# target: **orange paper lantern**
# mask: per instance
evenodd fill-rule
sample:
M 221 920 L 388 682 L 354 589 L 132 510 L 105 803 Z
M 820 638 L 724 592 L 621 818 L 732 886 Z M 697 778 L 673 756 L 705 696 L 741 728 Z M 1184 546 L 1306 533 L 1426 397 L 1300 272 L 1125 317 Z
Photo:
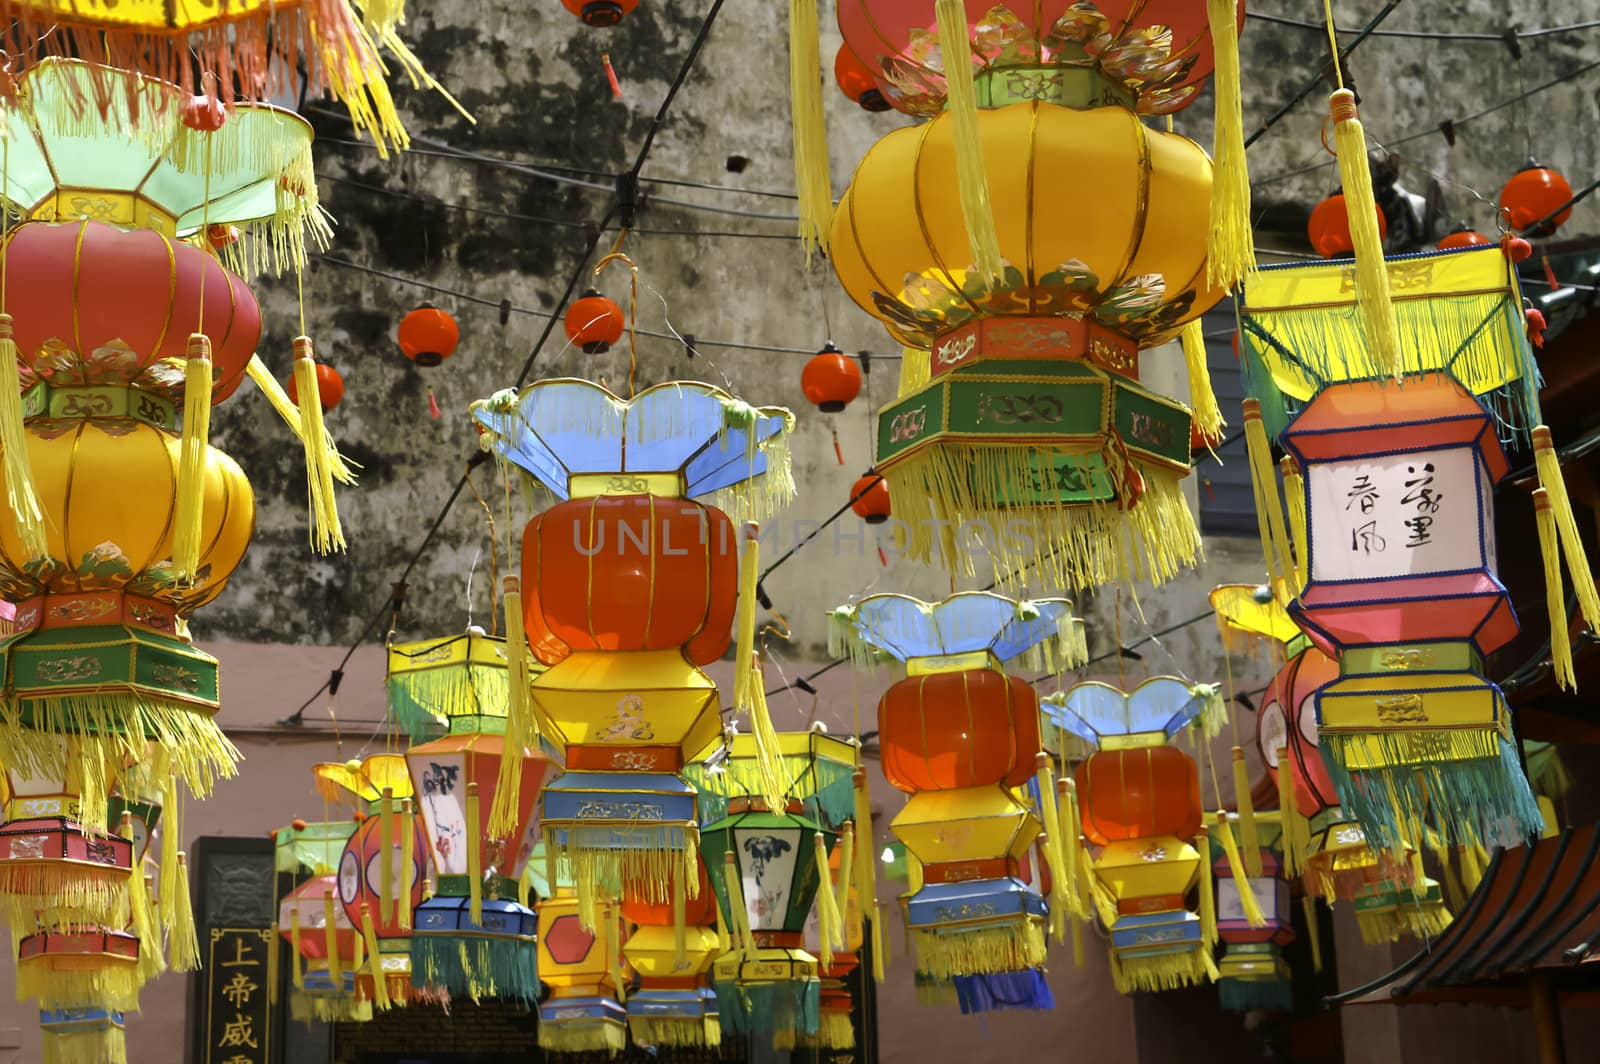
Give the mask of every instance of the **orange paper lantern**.
M 453 354 L 459 341 L 459 330 L 454 318 L 444 311 L 425 303 L 405 315 L 398 328 L 398 342 L 404 355 L 419 367 L 435 367 Z
M 587 289 L 568 309 L 564 318 L 564 327 L 569 340 L 579 345 L 586 354 L 603 354 L 622 337 L 626 323 L 624 315 L 618 304 L 593 289 Z
M 1031 686 L 1021 679 L 988 669 L 969 670 L 908 677 L 892 685 L 878 704 L 883 771 L 890 784 L 905 792 L 955 789 L 1000 783 L 1008 787 L 1022 786 L 1034 775 L 1040 746 L 1037 697 Z
M 875 472 L 868 472 L 853 483 L 851 489 L 851 510 L 869 524 L 880 524 L 886 521 L 891 513 L 890 497 L 886 480 Z
M 1450 250 L 1489 244 L 1491 242 L 1486 236 L 1466 226 L 1462 225 L 1439 241 L 1436 247 L 1440 250 Z
M 1536 228 L 1530 235 L 1545 236 L 1552 234 L 1571 214 L 1570 206 L 1551 216 L 1572 199 L 1573 190 L 1563 175 L 1530 159 L 1524 167 L 1511 177 L 1501 191 L 1499 204 L 1512 228 L 1520 232 Z M 1542 226 L 1538 226 L 1546 217 L 1550 219 Z
M 1324 258 L 1337 258 L 1353 255 L 1354 249 L 1345 200 L 1342 194 L 1335 193 L 1318 204 L 1311 215 L 1308 227 L 1308 234 L 1313 248 Z M 1387 221 L 1381 209 L 1375 206 L 1380 237 L 1387 237 Z
M 594 27 L 607 27 L 615 25 L 636 8 L 640 0 L 563 0 L 563 5 L 568 11 L 577 16 L 587 25 Z
M 331 366 L 320 362 L 315 364 L 315 370 L 320 403 L 325 412 L 338 405 L 344 392 L 342 376 Z M 299 402 L 295 380 L 292 374 L 287 383 L 287 393 L 291 401 L 297 404 Z
M 806 398 L 823 412 L 830 413 L 840 412 L 859 394 L 862 383 L 862 373 L 856 361 L 843 354 L 833 343 L 829 342 L 804 366 L 801 382 Z
M 1076 776 L 1084 835 L 1094 844 L 1103 846 L 1113 842 L 1162 836 L 1193 837 L 1201 830 L 1202 812 L 1197 771 L 1194 761 L 1184 752 L 1168 745 L 1096 752 L 1078 768 Z
M 834 70 L 836 83 L 844 95 L 869 112 L 881 112 L 889 109 L 890 105 L 879 88 L 870 68 L 845 45 L 841 45 L 836 55 Z

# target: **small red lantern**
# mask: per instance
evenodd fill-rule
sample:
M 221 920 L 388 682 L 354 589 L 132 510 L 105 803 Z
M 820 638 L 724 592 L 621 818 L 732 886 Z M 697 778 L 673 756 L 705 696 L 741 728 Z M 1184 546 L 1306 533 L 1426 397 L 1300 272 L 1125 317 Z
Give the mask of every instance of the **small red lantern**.
M 869 524 L 880 524 L 886 522 L 891 513 L 890 497 L 885 479 L 875 472 L 868 472 L 853 483 L 851 490 L 851 510 Z
M 1437 243 L 1438 250 L 1450 250 L 1491 244 L 1489 238 L 1471 228 L 1463 223 Z
M 1330 259 L 1352 255 L 1354 251 L 1345 201 L 1342 193 L 1335 193 L 1318 204 L 1311 215 L 1308 227 L 1308 234 L 1313 248 L 1324 258 Z M 1380 237 L 1387 237 L 1387 221 L 1381 209 L 1375 206 Z
M 881 112 L 889 109 L 890 105 L 879 88 L 869 67 L 845 45 L 841 45 L 837 53 L 834 70 L 836 81 L 842 93 L 869 112 Z
M 425 303 L 410 312 L 401 320 L 397 335 L 400 348 L 407 358 L 419 367 L 435 367 L 453 354 L 459 341 L 459 332 L 456 321 L 450 314 L 429 304 Z
M 618 23 L 637 6 L 639 0 L 563 0 L 563 4 L 568 11 L 577 16 L 587 25 L 594 27 L 609 27 Z
M 832 413 L 840 412 L 859 394 L 862 383 L 862 374 L 858 364 L 839 350 L 832 342 L 828 343 L 808 361 L 802 373 L 802 388 L 807 398 L 823 412 Z
M 1007 787 L 1021 786 L 1034 776 L 1040 744 L 1037 695 L 1023 679 L 988 669 L 968 670 L 909 677 L 896 682 L 885 693 L 878 707 L 883 770 L 890 785 L 907 793 L 1001 784 Z
M 1549 236 L 1571 215 L 1569 202 L 1573 195 L 1571 186 L 1562 174 L 1555 170 L 1541 166 L 1532 158 L 1510 179 L 1501 191 L 1499 203 L 1513 229 L 1538 237 Z M 1566 205 L 1558 214 L 1551 214 Z
M 626 323 L 624 315 L 618 304 L 591 288 L 586 290 L 567 310 L 564 320 L 566 334 L 570 341 L 580 344 L 584 352 L 592 355 L 604 353 L 622 337 Z
M 318 392 L 322 409 L 326 411 L 336 407 L 342 399 L 344 388 L 342 377 L 332 366 L 320 362 L 315 364 Z M 287 383 L 287 393 L 291 401 L 298 404 L 297 388 L 292 374 Z

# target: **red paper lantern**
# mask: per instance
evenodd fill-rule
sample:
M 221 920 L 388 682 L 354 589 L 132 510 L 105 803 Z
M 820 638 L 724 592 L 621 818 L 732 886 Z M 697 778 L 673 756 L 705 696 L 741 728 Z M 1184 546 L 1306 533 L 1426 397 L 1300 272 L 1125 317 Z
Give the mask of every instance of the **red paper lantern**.
M 879 88 L 870 68 L 845 45 L 841 45 L 836 55 L 834 71 L 837 84 L 843 94 L 868 112 L 881 112 L 889 109 L 890 105 Z
M 1197 771 L 1194 761 L 1183 751 L 1171 746 L 1155 746 L 1097 752 L 1079 766 L 1076 776 L 1084 835 L 1094 844 L 1103 846 L 1112 842 L 1163 836 L 1192 837 L 1201 830 L 1202 812 Z
M 842 411 L 860 392 L 863 375 L 856 361 L 843 354 L 832 342 L 828 342 L 803 368 L 801 384 L 806 397 L 823 412 L 834 413 Z
M 1320 754 L 1314 698 L 1315 691 L 1339 678 L 1338 664 L 1314 645 L 1294 657 L 1276 674 L 1264 693 L 1257 719 L 1257 747 L 1270 775 L 1276 783 L 1279 766 L 1279 750 L 1286 747 L 1293 765 L 1297 806 L 1304 816 L 1311 817 L 1321 810 L 1338 804 L 1337 792 Z
M 891 513 L 890 497 L 886 480 L 879 474 L 870 471 L 853 482 L 851 489 L 851 510 L 869 524 L 880 524 L 886 522 Z
M 907 793 L 1000 784 L 1009 787 L 1021 786 L 1034 776 L 1040 746 L 1037 697 L 1031 686 L 1019 678 L 988 669 L 973 669 L 909 677 L 892 685 L 878 704 L 883 773 L 892 785 Z
M 260 309 L 248 285 L 205 252 L 147 229 L 124 230 L 90 220 L 63 224 L 25 222 L 15 227 L 4 242 L 8 305 L 14 313 L 14 337 L 24 361 L 38 376 L 65 384 L 84 384 L 84 369 L 77 363 L 97 353 L 126 352 L 131 362 L 118 368 L 102 357 L 94 372 L 132 376 L 162 360 L 185 361 L 188 336 L 202 325 L 212 343 L 213 403 L 222 401 L 235 391 L 260 340 Z M 205 274 L 203 323 L 200 302 L 202 270 Z
M 594 27 L 609 27 L 617 24 L 637 7 L 639 0 L 563 0 L 563 4 L 568 11 L 577 16 L 587 25 Z
M 403 874 L 403 817 L 397 812 L 388 815 L 391 844 L 389 857 L 396 901 L 391 919 L 385 919 L 381 900 L 382 878 L 382 813 L 373 813 L 365 818 L 347 843 L 341 856 L 338 873 L 338 898 L 352 927 L 362 928 L 362 906 L 368 906 L 376 936 L 380 938 L 409 937 L 410 931 L 399 924 L 401 906 L 409 913 L 421 902 L 429 844 L 423 832 L 423 818 L 413 816 L 412 861 L 409 878 Z
M 299 912 L 299 952 L 305 959 L 320 961 L 329 958 L 324 901 L 325 892 L 331 892 L 336 902 L 339 896 L 337 877 L 332 874 L 311 877 L 280 900 L 278 921 L 280 933 L 285 942 L 293 942 L 294 913 Z M 359 930 L 350 923 L 347 912 L 342 905 L 334 904 L 334 940 L 344 964 L 350 964 L 354 957 Z
M 398 330 L 398 342 L 404 355 L 419 367 L 435 367 L 453 354 L 459 341 L 459 329 L 451 314 L 425 303 L 410 312 L 401 320 Z
M 526 636 L 537 658 L 553 666 L 574 650 L 635 651 L 683 647 L 690 662 L 702 666 L 720 658 L 729 644 L 737 591 L 737 533 L 724 512 L 687 500 L 644 495 L 623 495 L 573 499 L 548 510 L 531 520 L 523 536 L 522 585 Z
M 717 897 L 711 886 L 703 861 L 697 864 L 699 883 L 697 896 L 685 896 L 685 927 L 713 927 L 717 921 Z M 629 923 L 644 926 L 672 926 L 674 922 L 673 907 L 670 898 L 659 903 L 648 903 L 633 892 L 625 890 L 621 908 L 623 919 Z M 679 872 L 674 867 L 673 876 Z
M 1354 244 L 1351 235 L 1345 199 L 1341 193 L 1335 193 L 1318 204 L 1311 214 L 1308 229 L 1309 241 L 1320 256 L 1330 259 L 1348 256 L 1354 254 Z M 1375 206 L 1380 237 L 1387 237 L 1387 221 L 1381 209 Z
M 1500 194 L 1499 204 L 1512 228 L 1536 237 L 1550 236 L 1572 213 L 1569 205 L 1551 218 L 1552 214 L 1572 199 L 1573 190 L 1563 175 L 1530 159 L 1527 164 L 1509 179 Z M 1539 225 L 1547 217 L 1549 222 Z
M 1484 245 L 1492 243 L 1486 236 L 1463 224 L 1439 241 L 1436 247 L 1440 250 L 1449 250 Z
M 565 331 L 570 341 L 579 344 L 584 352 L 592 355 L 604 353 L 622 337 L 626 324 L 624 315 L 618 304 L 593 289 L 587 289 L 568 309 L 564 318 Z
M 332 366 L 318 362 L 315 367 L 320 404 L 325 412 L 337 406 L 342 399 L 344 388 L 342 377 Z M 295 380 L 292 374 L 287 383 L 287 393 L 292 402 L 299 403 Z

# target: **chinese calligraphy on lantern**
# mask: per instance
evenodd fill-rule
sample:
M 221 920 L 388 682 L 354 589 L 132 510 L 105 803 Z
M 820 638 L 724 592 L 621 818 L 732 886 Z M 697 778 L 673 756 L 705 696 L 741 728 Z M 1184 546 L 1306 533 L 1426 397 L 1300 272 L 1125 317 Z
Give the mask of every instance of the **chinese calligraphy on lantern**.
M 272 1016 L 268 978 L 269 950 L 278 946 L 270 930 L 254 928 L 239 929 L 213 928 L 210 932 L 208 960 L 203 972 L 206 983 L 206 1004 L 205 1064 L 266 1064 L 270 1059 L 269 1044 Z
M 1492 511 L 1482 510 L 1490 489 L 1470 447 L 1461 447 L 1310 464 L 1306 473 L 1312 580 L 1329 582 L 1382 579 L 1493 567 Z

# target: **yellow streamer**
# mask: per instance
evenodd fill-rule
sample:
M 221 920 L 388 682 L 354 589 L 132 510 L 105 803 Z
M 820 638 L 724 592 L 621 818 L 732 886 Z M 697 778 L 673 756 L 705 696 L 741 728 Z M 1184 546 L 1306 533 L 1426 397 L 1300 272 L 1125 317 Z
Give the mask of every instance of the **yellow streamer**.
M 399 885 L 399 926 L 403 929 L 411 929 L 413 916 L 410 902 L 415 856 L 415 827 L 413 805 L 410 797 L 401 799 L 401 881 Z M 473 829 L 468 838 L 469 854 L 476 853 L 477 832 Z M 471 823 L 476 824 L 476 810 L 472 809 Z M 468 787 L 477 788 L 475 782 Z M 476 798 L 474 793 L 469 801 Z
M 178 869 L 177 857 L 180 839 L 177 781 L 176 776 L 164 771 L 162 807 L 160 874 L 158 897 L 161 925 L 169 934 L 176 920 Z
M 381 792 L 379 820 L 380 876 L 380 910 L 383 922 L 388 923 L 393 922 L 396 897 L 396 885 L 394 879 L 393 847 L 394 843 L 394 802 L 393 787 L 384 787 Z
M 13 337 L 13 318 L 0 311 L 0 455 L 3 459 L 8 502 L 16 532 L 29 559 L 42 559 L 50 555 L 44 516 L 37 498 L 25 431 L 18 363 L 21 355 Z
M 847 920 L 849 912 L 849 891 L 852 883 L 855 842 L 855 832 L 853 823 L 848 821 L 844 824 L 842 832 L 839 869 L 835 887 L 836 891 L 835 904 L 840 914 Z M 845 944 L 842 937 L 840 945 Z M 860 915 L 858 911 L 857 916 L 859 921 Z
M 826 253 L 833 212 L 829 153 L 821 88 L 822 80 L 817 0 L 790 0 L 790 86 L 794 157 L 798 198 L 799 229 L 808 267 L 816 250 Z
M 366 951 L 366 961 L 373 984 L 373 1001 L 376 1008 L 381 1011 L 387 1011 L 391 1006 L 383 964 L 374 928 L 370 906 L 363 902 L 361 909 L 361 931 Z
M 1041 751 L 1036 756 L 1037 783 L 1039 788 L 1042 826 L 1045 833 L 1044 844 L 1046 857 L 1054 872 L 1051 885 L 1051 925 L 1058 943 L 1065 940 L 1066 930 L 1067 888 L 1065 875 L 1061 874 L 1065 866 L 1064 850 L 1061 837 L 1062 822 L 1058 809 L 1056 784 L 1053 758 L 1049 753 Z
M 1545 425 L 1534 427 L 1531 434 L 1540 486 L 1545 489 L 1568 570 L 1572 580 L 1582 616 L 1591 631 L 1600 632 L 1600 597 L 1597 593 L 1589 562 L 1574 518 L 1559 459 L 1555 451 L 1550 431 Z
M 823 968 L 831 967 L 835 957 L 835 947 L 842 944 L 842 920 L 836 901 L 831 876 L 829 872 L 827 847 L 821 831 L 813 835 L 814 853 L 819 875 L 819 887 L 815 898 L 819 924 L 820 954 L 819 959 Z
M 1208 446 L 1220 441 L 1226 423 L 1215 396 L 1209 372 L 1201 318 L 1196 318 L 1187 324 L 1180 335 L 1189 383 L 1190 404 L 1195 425 Z
M 1304 478 L 1293 458 L 1286 454 L 1280 461 L 1289 531 L 1293 548 L 1293 562 L 1294 590 L 1297 594 L 1306 584 L 1309 546 Z
M 1237 29 L 1237 0 L 1205 0 L 1215 62 L 1212 81 L 1215 98 L 1215 115 L 1213 151 L 1213 176 L 1207 273 L 1210 284 L 1232 289 L 1256 268 L 1251 221 L 1251 194 L 1243 134 L 1241 70 Z
M 469 885 L 469 910 L 472 923 L 482 926 L 483 879 L 479 841 L 481 836 L 480 799 L 477 782 L 469 782 L 467 786 L 466 809 L 467 825 L 466 854 Z M 503 754 L 504 761 L 510 754 Z
M 1256 897 L 1226 813 L 1219 811 L 1216 815 L 1214 833 L 1221 844 L 1227 857 L 1231 873 L 1238 890 L 1244 916 L 1252 928 L 1265 926 L 1265 917 Z
M 1385 373 L 1399 374 L 1402 362 L 1399 332 L 1392 301 L 1369 166 L 1366 143 L 1353 92 L 1342 87 L 1329 97 L 1343 196 L 1354 250 L 1356 299 L 1371 359 Z
M 506 633 L 509 699 L 502 757 L 498 769 L 496 788 L 489 815 L 488 830 L 494 837 L 508 837 L 517 829 L 524 752 L 537 744 L 538 730 L 531 699 L 531 674 L 528 662 L 528 649 L 524 630 L 519 576 L 509 575 L 503 578 L 502 604 Z
M 336 451 L 327 437 L 311 338 L 303 335 L 293 339 L 294 381 L 298 400 L 300 433 L 307 476 L 310 542 L 318 554 L 327 554 L 347 547 L 338 512 L 334 484 L 334 466 L 330 456 Z
M 1291 878 L 1298 875 L 1307 868 L 1305 851 L 1309 841 L 1297 804 L 1293 765 L 1286 745 L 1278 748 L 1277 772 L 1282 833 L 1282 844 L 1285 874 Z
M 1323 965 L 1316 896 L 1310 893 L 1306 893 L 1301 900 L 1308 930 L 1309 942 L 1312 955 L 1314 971 L 1318 973 L 1322 971 Z
M 1551 661 L 1555 679 L 1559 687 L 1575 692 L 1576 683 L 1566 608 L 1556 525 L 1547 490 L 1541 487 L 1533 491 L 1537 527 L 1544 572 L 1547 608 L 1550 630 Z
M 1243 402 L 1245 436 L 1258 517 L 1258 522 L 1267 568 L 1273 584 L 1292 577 L 1294 569 L 1289 557 L 1284 517 L 1279 501 L 1278 486 L 1271 458 L 1271 451 L 1261 417 L 1259 401 L 1247 397 Z
M 332 890 L 323 892 L 324 946 L 328 961 L 331 979 L 335 987 L 342 987 L 344 974 L 336 931 L 336 914 Z
M 247 366 L 247 374 L 274 410 L 303 445 L 305 439 L 297 405 L 291 400 L 276 378 L 258 355 L 253 355 Z M 352 485 L 358 482 L 351 463 L 340 454 L 332 438 L 325 432 L 324 437 L 327 454 L 326 458 L 335 480 L 341 484 Z
M 183 425 L 173 522 L 172 552 L 175 577 L 182 584 L 192 584 L 198 575 L 202 544 L 209 429 L 213 383 L 210 340 L 202 334 L 196 333 L 189 336 L 185 369 Z
M 972 267 L 978 278 L 994 282 L 1003 278 L 1004 270 L 991 204 L 979 125 L 965 5 L 961 0 L 936 0 L 935 6 L 947 93 L 947 112 L 951 116 L 959 195 L 973 261 Z
M 274 921 L 270 926 L 270 939 L 266 946 L 267 952 L 267 979 L 269 995 L 269 1004 L 274 1006 L 278 1005 L 282 940 L 278 923 Z
M 1247 767 L 1241 747 L 1235 745 L 1232 749 L 1232 773 L 1240 826 L 1240 845 L 1243 851 L 1244 865 L 1248 875 L 1258 877 L 1263 875 L 1259 837 Z
M 191 893 L 186 853 L 180 850 L 177 856 L 178 877 L 174 923 L 169 932 L 170 967 L 178 972 L 190 972 L 200 970 L 201 960 L 192 908 Z

